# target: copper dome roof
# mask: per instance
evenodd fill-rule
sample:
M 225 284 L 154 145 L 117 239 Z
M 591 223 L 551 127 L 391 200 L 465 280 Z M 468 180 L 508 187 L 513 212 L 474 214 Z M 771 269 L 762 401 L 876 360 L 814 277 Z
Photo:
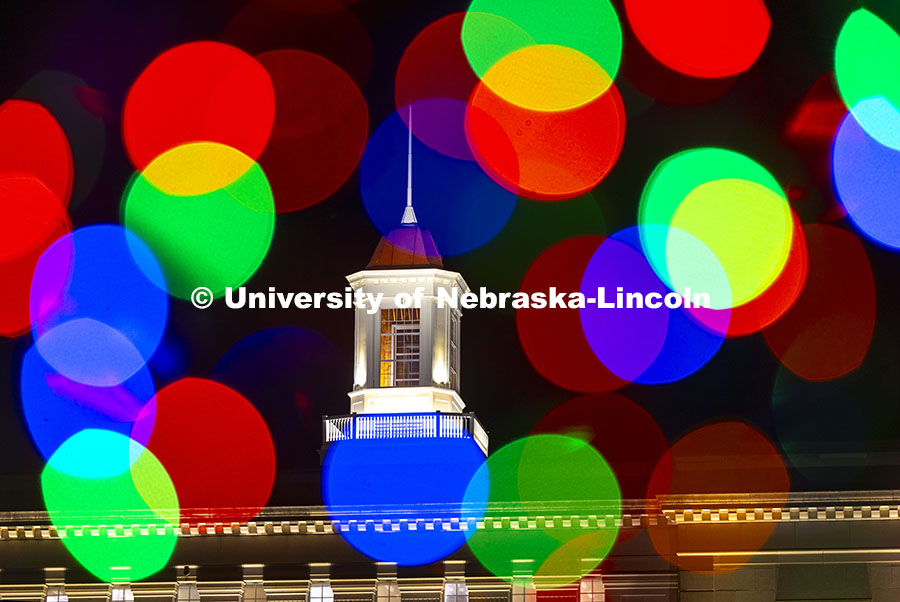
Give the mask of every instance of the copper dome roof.
M 389 268 L 400 268 L 443 267 L 442 259 L 431 235 L 428 231 L 421 228 L 415 223 L 405 223 L 389 232 L 388 235 L 382 237 L 375 250 L 368 264 L 366 269 Z

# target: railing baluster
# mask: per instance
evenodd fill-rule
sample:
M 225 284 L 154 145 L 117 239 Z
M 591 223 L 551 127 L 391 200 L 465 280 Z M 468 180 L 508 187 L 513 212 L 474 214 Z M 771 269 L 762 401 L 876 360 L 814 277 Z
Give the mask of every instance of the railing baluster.
M 481 446 L 485 437 L 485 431 L 472 413 L 449 414 L 442 412 L 427 413 L 358 415 L 354 414 L 338 417 L 325 418 L 323 422 L 323 438 L 326 443 L 343 440 L 399 438 L 474 438 Z

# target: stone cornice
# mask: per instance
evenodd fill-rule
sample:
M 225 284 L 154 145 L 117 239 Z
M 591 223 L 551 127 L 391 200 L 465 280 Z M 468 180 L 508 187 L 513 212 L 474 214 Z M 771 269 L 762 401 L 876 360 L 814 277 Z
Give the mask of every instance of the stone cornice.
M 667 496 L 658 500 L 626 500 L 622 505 L 623 513 L 618 517 L 608 514 L 577 514 L 565 503 L 526 507 L 490 506 L 484 518 L 467 520 L 441 518 L 437 512 L 429 511 L 426 519 L 411 512 L 409 518 L 377 519 L 342 519 L 339 512 L 332 517 L 323 506 L 265 508 L 254 520 L 244 524 L 209 522 L 171 524 L 161 519 L 154 525 L 141 518 L 130 520 L 126 515 L 115 523 L 97 527 L 97 522 L 88 517 L 72 520 L 72 524 L 58 527 L 51 524 L 47 512 L 14 512 L 0 514 L 0 540 L 35 540 L 85 536 L 85 525 L 91 525 L 95 535 L 101 527 L 123 536 L 132 535 L 135 529 L 173 530 L 179 537 L 218 537 L 284 535 L 326 535 L 353 529 L 384 530 L 420 529 L 437 530 L 571 528 L 635 528 L 660 525 L 683 525 L 709 523 L 838 521 L 891 521 L 900 519 L 900 492 L 896 491 L 859 492 L 830 492 L 798 493 L 789 495 Z

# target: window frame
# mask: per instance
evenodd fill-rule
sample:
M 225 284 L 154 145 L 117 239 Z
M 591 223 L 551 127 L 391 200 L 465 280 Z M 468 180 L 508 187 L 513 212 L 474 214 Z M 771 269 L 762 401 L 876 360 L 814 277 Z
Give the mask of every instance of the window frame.
M 401 594 L 398 581 L 395 579 L 382 579 L 377 582 L 376 589 L 376 593 L 375 602 L 401 602 Z
M 585 576 L 580 580 L 579 587 L 579 602 L 605 602 L 606 598 L 605 593 L 605 586 L 600 576 Z
M 533 580 L 529 578 L 520 578 L 514 578 L 511 585 L 510 596 L 511 602 L 536 602 L 536 591 L 534 587 Z
M 404 387 L 419 386 L 421 379 L 420 369 L 421 353 L 421 314 L 418 308 L 392 308 L 381 310 L 379 334 L 379 387 Z
M 455 579 L 449 579 L 444 583 L 443 602 L 469 602 L 469 592 L 465 580 L 461 578 Z
M 460 315 L 458 311 L 451 309 L 450 314 L 449 331 L 449 353 L 450 357 L 449 366 L 449 385 L 451 389 L 459 391 L 459 349 L 460 327 Z
M 329 580 L 319 580 L 310 582 L 307 602 L 334 602 L 334 593 Z

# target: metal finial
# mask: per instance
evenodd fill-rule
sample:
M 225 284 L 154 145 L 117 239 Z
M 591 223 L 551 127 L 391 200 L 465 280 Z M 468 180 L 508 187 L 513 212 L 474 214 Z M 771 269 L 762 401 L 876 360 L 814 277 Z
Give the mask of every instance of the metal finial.
M 401 224 L 417 224 L 417 219 L 412 204 L 412 114 L 412 103 L 408 108 L 408 156 L 407 201 L 402 218 Z

